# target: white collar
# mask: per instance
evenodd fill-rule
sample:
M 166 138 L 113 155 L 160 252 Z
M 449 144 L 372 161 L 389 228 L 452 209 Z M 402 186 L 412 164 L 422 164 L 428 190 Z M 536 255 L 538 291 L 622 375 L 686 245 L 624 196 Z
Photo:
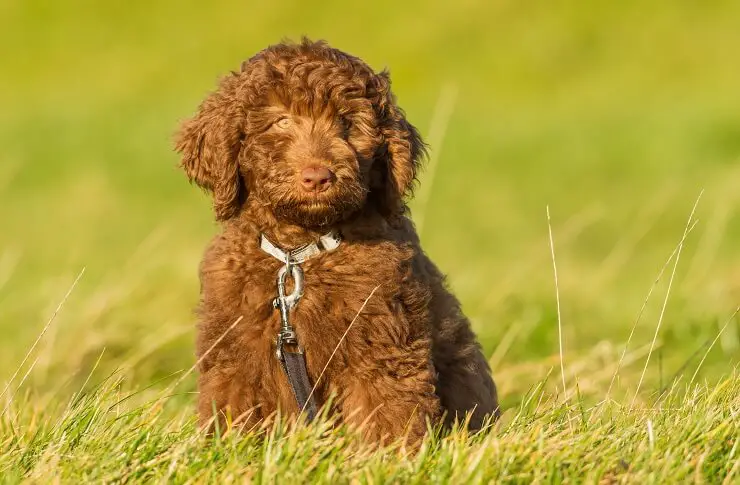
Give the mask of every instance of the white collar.
M 341 241 L 341 237 L 339 233 L 332 231 L 320 237 L 318 242 L 313 242 L 293 250 L 285 251 L 274 244 L 263 234 L 260 235 L 260 248 L 264 251 L 280 261 L 285 263 L 298 264 L 302 263 L 312 257 L 317 255 L 322 251 L 331 251 L 337 248 Z

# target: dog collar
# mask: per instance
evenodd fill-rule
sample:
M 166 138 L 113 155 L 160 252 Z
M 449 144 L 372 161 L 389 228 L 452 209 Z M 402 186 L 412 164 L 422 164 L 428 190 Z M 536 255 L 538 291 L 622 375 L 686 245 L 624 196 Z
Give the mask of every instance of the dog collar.
M 319 238 L 318 242 L 313 242 L 293 250 L 287 251 L 280 248 L 273 243 L 263 234 L 260 235 L 260 248 L 265 252 L 282 262 L 289 264 L 300 264 L 312 257 L 317 255 L 324 251 L 331 251 L 337 248 L 341 242 L 341 237 L 338 232 L 332 231 Z

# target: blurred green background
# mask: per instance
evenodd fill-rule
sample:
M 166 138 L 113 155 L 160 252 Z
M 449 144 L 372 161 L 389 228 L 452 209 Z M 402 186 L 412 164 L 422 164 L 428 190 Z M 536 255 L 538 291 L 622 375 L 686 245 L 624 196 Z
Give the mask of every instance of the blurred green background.
M 701 190 L 695 225 L 683 248 L 647 376 L 647 392 L 656 390 L 680 371 L 691 372 L 740 302 L 740 220 L 737 209 L 740 189 L 740 1 L 571 1 L 341 2 L 133 1 L 123 2 L 4 0 L 0 10 L 0 383 L 10 377 L 83 266 L 87 270 L 28 363 L 39 357 L 21 391 L 62 392 L 85 378 L 102 353 L 97 373 L 119 368 L 134 389 L 192 365 L 198 260 L 215 230 L 208 199 L 178 171 L 171 138 L 180 120 L 191 115 L 218 78 L 270 43 L 307 34 L 365 59 L 375 69 L 389 68 L 400 104 L 432 145 L 432 158 L 412 207 L 427 251 L 448 275 L 489 355 L 505 402 L 510 404 L 558 363 L 557 311 L 545 207 L 550 207 L 559 277 L 567 381 L 586 394 L 603 395 L 639 311 L 659 273 L 679 241 Z M 665 299 L 672 262 L 650 297 L 620 371 L 619 390 L 635 389 Z M 709 380 L 730 371 L 740 355 L 740 325 L 735 317 L 719 337 L 699 375 Z

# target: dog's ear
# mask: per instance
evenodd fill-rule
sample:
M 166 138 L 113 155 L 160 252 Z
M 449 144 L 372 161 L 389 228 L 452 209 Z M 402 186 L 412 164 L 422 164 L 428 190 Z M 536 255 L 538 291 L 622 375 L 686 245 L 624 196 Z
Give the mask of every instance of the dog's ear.
M 226 220 L 236 215 L 246 197 L 246 189 L 239 170 L 238 158 L 244 136 L 244 127 L 245 115 L 236 95 L 237 85 L 237 76 L 231 75 L 221 80 L 219 89 L 209 95 L 201 104 L 198 111 L 194 117 L 183 122 L 176 136 L 175 147 L 182 157 L 180 165 L 184 170 L 191 181 L 213 195 L 213 207 L 217 220 Z
M 403 199 L 412 194 L 418 171 L 427 153 L 427 147 L 416 128 L 406 120 L 404 111 L 396 104 L 396 100 L 390 88 L 390 78 L 386 70 L 376 76 L 378 94 L 380 98 L 379 109 L 380 129 L 384 142 L 379 154 L 381 168 L 385 173 L 379 174 L 383 181 L 384 188 L 383 193 L 379 194 L 381 210 L 388 215 L 396 213 L 404 209 Z

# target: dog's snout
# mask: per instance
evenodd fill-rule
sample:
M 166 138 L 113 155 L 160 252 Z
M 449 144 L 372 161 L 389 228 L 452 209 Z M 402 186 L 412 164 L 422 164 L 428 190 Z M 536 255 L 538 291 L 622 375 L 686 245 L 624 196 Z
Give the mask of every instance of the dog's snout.
M 331 170 L 324 166 L 312 165 L 302 170 L 300 176 L 301 187 L 308 192 L 320 192 L 329 188 L 333 182 L 335 177 L 334 173 Z

